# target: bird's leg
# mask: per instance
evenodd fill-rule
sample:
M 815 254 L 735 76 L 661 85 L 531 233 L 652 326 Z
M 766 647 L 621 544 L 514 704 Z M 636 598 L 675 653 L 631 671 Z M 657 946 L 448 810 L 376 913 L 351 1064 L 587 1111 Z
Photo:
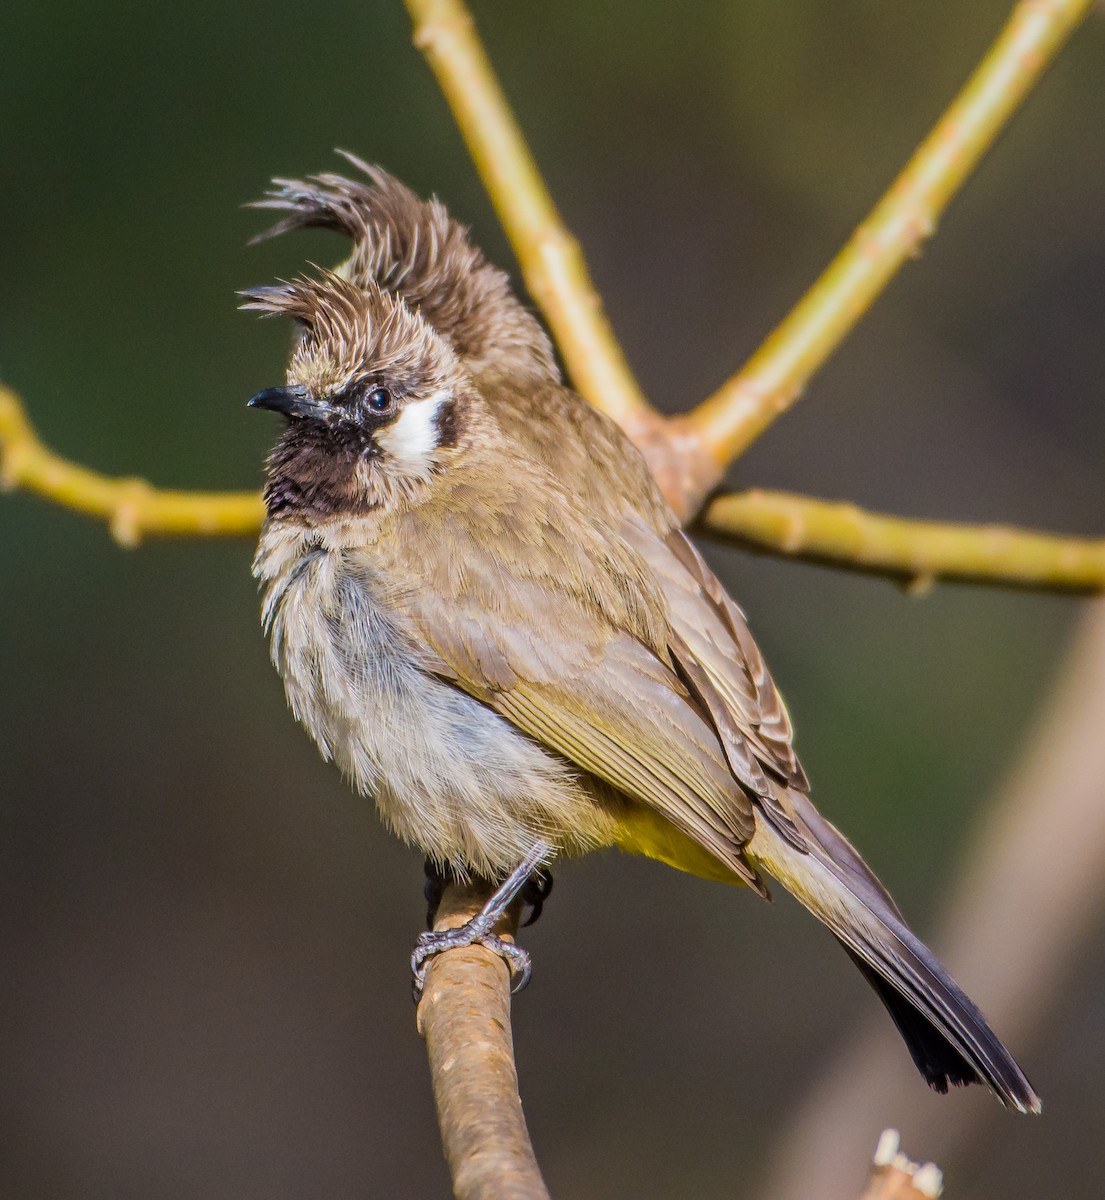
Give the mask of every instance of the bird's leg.
M 428 928 L 432 928 L 446 888 L 459 880 L 448 864 L 441 866 L 428 856 L 424 864 L 425 877 L 424 894 L 427 904 L 426 924 Z M 555 878 L 547 868 L 540 868 L 532 873 L 518 894 L 523 905 L 531 910 L 527 918 L 521 922 L 522 927 L 533 925 L 542 914 L 544 905 L 553 888 Z
M 523 904 L 531 909 L 529 916 L 522 923 L 522 927 L 527 927 L 534 924 L 541 916 L 545 902 L 553 889 L 554 877 L 547 868 L 540 868 L 532 873 L 520 892 L 520 897 Z
M 454 929 L 425 931 L 419 936 L 411 960 L 414 996 L 417 1001 L 423 990 L 429 959 L 447 950 L 479 944 L 502 957 L 510 969 L 512 978 L 512 991 L 518 992 L 528 984 L 532 968 L 529 954 L 512 942 L 508 942 L 493 932 L 500 919 L 527 884 L 551 849 L 544 841 L 535 844 L 525 858 L 501 884 L 479 912 L 464 924 Z M 426 887 L 427 899 L 435 911 L 448 880 L 438 874 L 436 867 Z M 551 884 L 536 881 L 537 891 L 533 904 L 538 913 Z
M 424 864 L 425 877 L 424 894 L 427 905 L 426 925 L 432 929 L 446 888 L 452 883 L 458 882 L 447 864 L 440 866 L 431 858 L 427 857 Z

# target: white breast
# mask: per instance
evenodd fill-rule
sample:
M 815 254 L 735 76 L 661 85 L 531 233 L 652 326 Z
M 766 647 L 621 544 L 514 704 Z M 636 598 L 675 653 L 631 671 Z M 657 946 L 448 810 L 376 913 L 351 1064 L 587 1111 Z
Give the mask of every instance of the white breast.
M 512 868 L 540 837 L 556 845 L 579 841 L 574 831 L 595 823 L 594 802 L 577 783 L 570 767 L 477 700 L 426 671 L 424 657 L 399 616 L 386 603 L 387 588 L 363 564 L 364 556 L 315 545 L 302 533 L 293 538 L 266 531 L 254 567 L 264 586 L 263 620 L 270 633 L 273 660 L 283 678 L 290 705 L 327 759 L 333 759 L 360 792 L 374 796 L 385 823 L 433 857 L 490 876 Z

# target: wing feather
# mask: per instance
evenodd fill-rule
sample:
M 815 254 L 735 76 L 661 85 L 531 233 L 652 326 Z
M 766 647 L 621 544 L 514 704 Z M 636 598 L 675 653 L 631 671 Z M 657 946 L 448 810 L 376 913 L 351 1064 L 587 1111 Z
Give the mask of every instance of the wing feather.
M 623 533 L 663 584 L 672 632 L 672 653 L 717 726 L 734 773 L 756 796 L 770 801 L 775 792 L 765 777 L 764 771 L 799 791 L 808 790 L 809 783 L 792 747 L 792 730 L 786 708 L 741 613 L 685 534 L 675 529 L 664 538 L 635 520 L 626 520 Z
M 551 484 L 516 479 L 501 474 L 496 484 L 505 494 L 484 511 L 505 512 L 541 497 L 543 510 L 514 525 L 525 530 L 506 547 L 486 530 L 474 528 L 472 510 L 442 504 L 439 533 L 451 547 L 448 564 L 428 548 L 420 570 L 427 584 L 392 595 L 433 669 L 587 772 L 657 812 L 759 890 L 763 888 L 742 850 L 756 829 L 751 799 L 732 773 L 708 710 L 679 674 L 669 649 L 667 605 L 645 562 L 614 530 L 599 529 Z M 407 570 L 426 540 L 419 530 L 399 525 L 372 548 L 377 564 L 389 545 L 400 547 Z

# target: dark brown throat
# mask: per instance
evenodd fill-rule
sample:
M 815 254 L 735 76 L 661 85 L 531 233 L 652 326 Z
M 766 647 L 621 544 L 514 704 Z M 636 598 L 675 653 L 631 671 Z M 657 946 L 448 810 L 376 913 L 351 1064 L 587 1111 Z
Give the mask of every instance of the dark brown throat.
M 378 453 L 370 436 L 354 429 L 335 430 L 315 420 L 292 420 L 266 461 L 267 480 L 264 495 L 268 516 L 299 516 L 312 523 L 338 514 L 361 512 L 372 506 L 358 482 L 356 470 L 359 462 Z

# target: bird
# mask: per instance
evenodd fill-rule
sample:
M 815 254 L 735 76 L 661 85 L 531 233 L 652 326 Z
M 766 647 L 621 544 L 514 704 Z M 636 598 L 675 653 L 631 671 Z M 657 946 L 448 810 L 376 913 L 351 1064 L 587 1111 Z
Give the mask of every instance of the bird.
M 341 264 L 241 292 L 242 308 L 293 320 L 296 334 L 283 383 L 254 394 L 249 405 L 281 414 L 286 422 L 266 462 L 265 518 L 253 566 L 262 596 L 262 623 L 293 714 L 358 792 L 372 798 L 386 827 L 422 851 L 435 876 L 499 885 L 483 910 L 458 930 L 423 932 L 412 957 L 417 992 L 431 957 L 455 946 L 480 942 L 505 957 L 517 984 L 529 979 L 529 954 L 493 932 L 500 914 L 559 858 L 611 847 L 768 896 L 766 877 L 775 879 L 834 934 L 888 1009 L 920 1073 L 934 1090 L 980 1082 L 1011 1110 L 1039 1113 L 1041 1099 L 983 1016 L 909 927 L 889 893 L 846 838 L 812 805 L 808 778 L 795 753 L 791 719 L 743 614 L 682 529 L 637 449 L 617 425 L 567 386 L 541 323 L 440 201 L 422 199 L 386 171 L 345 153 L 356 178 L 330 173 L 275 181 L 255 206 L 280 215 L 256 240 L 314 226 L 348 237 L 353 251 Z

